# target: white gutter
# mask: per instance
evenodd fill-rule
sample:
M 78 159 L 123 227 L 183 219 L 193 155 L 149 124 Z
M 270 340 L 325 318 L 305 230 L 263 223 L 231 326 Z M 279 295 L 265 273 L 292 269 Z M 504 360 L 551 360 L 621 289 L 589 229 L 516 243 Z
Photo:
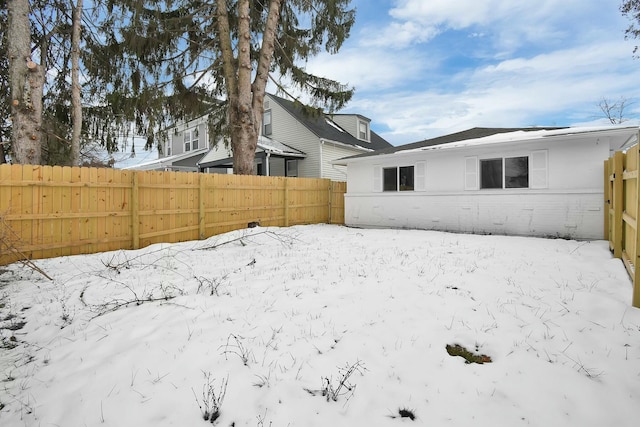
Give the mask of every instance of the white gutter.
M 344 147 L 350 149 L 355 149 L 363 152 L 364 153 L 375 151 L 374 149 L 353 145 L 343 143 L 336 141 L 325 139 L 321 139 L 321 141 L 332 144 L 338 146 Z M 366 143 L 368 142 L 364 141 L 362 141 Z

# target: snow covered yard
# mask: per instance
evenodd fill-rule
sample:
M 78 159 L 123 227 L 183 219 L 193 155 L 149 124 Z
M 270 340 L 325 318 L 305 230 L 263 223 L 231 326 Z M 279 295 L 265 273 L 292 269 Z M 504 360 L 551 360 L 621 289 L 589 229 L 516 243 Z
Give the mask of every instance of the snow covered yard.
M 152 246 L 138 251 L 123 251 L 36 261 L 54 281 L 17 265 L 0 268 L 0 407 L 0 426 L 207 426 L 202 413 L 220 409 L 215 426 L 396 426 L 400 425 L 463 426 L 636 426 L 640 417 L 640 310 L 630 307 L 632 286 L 621 262 L 612 258 L 605 243 L 509 237 L 464 235 L 410 230 L 364 230 L 324 225 L 284 228 L 259 228 L 234 232 L 200 241 Z M 486 358 L 484 364 L 466 363 L 462 357 L 448 355 L 447 346 L 457 344 Z

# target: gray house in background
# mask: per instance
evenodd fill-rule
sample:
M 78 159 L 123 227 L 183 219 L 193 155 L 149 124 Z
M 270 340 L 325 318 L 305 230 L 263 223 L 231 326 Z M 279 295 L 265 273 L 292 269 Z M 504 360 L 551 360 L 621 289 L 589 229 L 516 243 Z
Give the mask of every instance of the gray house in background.
M 359 114 L 340 114 L 311 116 L 305 113 L 299 104 L 267 93 L 265 97 L 263 123 L 254 165 L 256 175 L 326 178 L 338 181 L 346 181 L 346 167 L 332 164 L 338 159 L 392 147 L 387 141 L 371 130 L 371 120 Z M 233 162 L 231 150 L 222 143 L 219 143 L 197 162 L 198 169 L 203 172 L 216 173 L 231 173 Z
M 207 117 L 205 116 L 183 123 L 178 124 L 166 130 L 166 135 L 163 135 L 162 151 L 158 159 L 126 168 L 126 169 L 141 170 L 180 171 L 193 172 L 198 171 L 197 164 L 200 159 L 209 151 L 210 143 L 207 128 Z

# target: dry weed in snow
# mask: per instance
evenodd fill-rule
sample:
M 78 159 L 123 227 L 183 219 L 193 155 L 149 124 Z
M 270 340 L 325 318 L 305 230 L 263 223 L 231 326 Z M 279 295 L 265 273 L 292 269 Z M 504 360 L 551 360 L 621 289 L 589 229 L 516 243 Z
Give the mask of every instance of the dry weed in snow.
M 212 423 L 222 426 L 395 426 L 405 422 L 439 426 L 636 426 L 640 413 L 640 310 L 630 307 L 632 287 L 621 261 L 612 258 L 606 243 L 454 234 L 409 230 L 364 230 L 324 225 L 283 228 L 257 228 L 229 233 L 202 241 L 155 245 L 144 249 L 36 261 L 52 280 L 18 264 L 0 268 L 0 426 L 194 426 Z M 466 363 L 463 357 L 448 355 L 447 348 L 463 349 L 491 363 Z M 325 390 L 330 399 L 315 397 L 309 391 Z

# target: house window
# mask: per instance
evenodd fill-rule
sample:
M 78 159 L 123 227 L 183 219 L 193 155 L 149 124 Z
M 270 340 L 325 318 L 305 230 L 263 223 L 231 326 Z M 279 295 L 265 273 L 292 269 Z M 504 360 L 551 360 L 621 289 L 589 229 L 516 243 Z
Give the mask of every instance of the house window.
M 196 128 L 190 130 L 184 131 L 184 151 L 186 152 L 199 149 L 199 134 L 197 126 Z
M 297 177 L 298 175 L 298 160 L 287 160 L 286 163 L 286 176 L 289 177 Z
M 518 157 L 486 159 L 480 160 L 480 189 L 486 189 L 519 188 L 529 188 L 529 156 Z
M 184 152 L 192 151 L 191 150 L 191 132 L 189 131 L 185 131 L 184 134 Z
M 502 158 L 498 159 L 486 159 L 480 161 L 480 185 L 482 189 L 487 189 L 502 188 Z
M 264 112 L 263 117 L 263 135 L 267 136 L 272 134 L 272 125 L 271 114 L 271 110 L 268 110 Z
M 526 155 L 521 157 L 504 158 L 505 183 L 505 188 L 529 188 L 529 159 Z
M 169 141 L 167 141 L 166 146 L 166 156 L 171 156 L 171 142 Z
M 359 119 L 358 124 L 358 137 L 360 140 L 369 141 L 369 126 L 367 122 Z
M 414 166 L 406 166 L 404 167 L 383 168 L 383 191 L 414 191 Z

